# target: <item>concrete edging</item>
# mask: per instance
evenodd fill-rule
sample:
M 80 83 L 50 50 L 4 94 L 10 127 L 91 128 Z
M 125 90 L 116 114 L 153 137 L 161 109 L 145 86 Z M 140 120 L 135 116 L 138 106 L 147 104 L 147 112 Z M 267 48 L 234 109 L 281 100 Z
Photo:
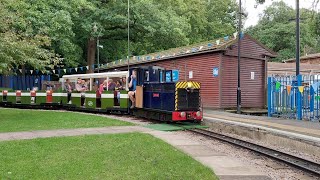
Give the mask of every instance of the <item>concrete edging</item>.
M 285 148 L 305 153 L 312 154 L 316 155 L 320 157 L 320 138 L 292 132 L 285 131 L 263 126 L 250 124 L 246 123 L 232 121 L 223 119 L 204 117 L 203 123 L 208 126 L 215 131 L 221 132 L 223 130 L 224 133 L 232 134 L 248 138 L 257 141 L 270 144 L 280 148 Z

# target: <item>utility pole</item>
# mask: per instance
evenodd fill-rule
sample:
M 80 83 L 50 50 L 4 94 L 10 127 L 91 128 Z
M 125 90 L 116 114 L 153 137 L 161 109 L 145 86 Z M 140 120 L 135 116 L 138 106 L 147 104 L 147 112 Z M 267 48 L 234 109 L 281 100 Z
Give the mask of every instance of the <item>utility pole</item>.
M 240 114 L 241 112 L 241 96 L 240 79 L 240 62 L 241 56 L 240 58 L 241 54 L 240 52 L 241 46 L 241 36 L 240 38 L 241 34 L 241 26 L 242 22 L 241 21 L 242 12 L 241 3 L 242 5 L 241 0 L 239 0 L 239 14 L 238 31 L 238 79 L 237 96 L 237 113 Z
M 100 59 L 99 53 L 100 55 L 99 51 L 100 47 L 99 42 L 99 34 L 97 37 L 97 58 L 98 68 L 98 72 L 99 74 L 100 65 L 99 60 L 100 62 L 99 57 Z
M 299 0 L 296 0 L 296 71 L 297 85 L 299 88 L 302 84 L 302 77 L 300 74 L 300 13 Z M 297 118 L 298 120 L 302 120 L 302 95 L 298 90 L 297 95 Z
M 129 71 L 129 67 L 130 51 L 130 0 L 126 1 L 128 2 L 127 8 L 128 6 L 127 12 L 128 20 L 127 24 L 128 22 L 127 27 L 128 25 L 127 29 L 128 27 L 128 32 L 127 39 L 128 37 L 127 42 L 128 46 L 127 59 L 128 73 Z
M 296 0 L 296 75 L 297 77 L 300 73 L 300 13 L 299 4 L 299 0 Z

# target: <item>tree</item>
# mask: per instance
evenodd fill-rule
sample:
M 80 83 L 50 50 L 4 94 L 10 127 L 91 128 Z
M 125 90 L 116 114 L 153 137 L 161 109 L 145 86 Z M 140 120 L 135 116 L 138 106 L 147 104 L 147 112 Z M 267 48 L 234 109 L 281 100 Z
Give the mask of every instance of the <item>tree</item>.
M 206 1 L 198 0 L 131 0 L 130 9 L 130 43 L 131 55 L 138 55 L 155 52 L 190 44 L 231 34 L 236 31 L 236 14 L 237 5 L 234 0 L 218 0 L 210 2 Z M 101 42 L 105 48 L 100 57 L 111 60 L 117 59 L 126 58 L 127 54 L 127 0 L 119 1 L 95 1 L 96 5 L 100 7 L 90 18 L 96 22 L 101 32 Z M 88 54 L 94 55 L 95 47 L 89 44 L 95 44 L 93 37 L 88 43 L 89 50 Z M 94 56 L 90 56 L 89 62 L 94 62 Z M 107 62 L 103 60 L 100 62 L 104 63 Z
M 313 10 L 315 10 L 318 5 L 320 1 L 320 0 L 313 0 L 312 3 Z M 261 4 L 265 3 L 266 0 L 256 0 L 257 4 Z
M 278 56 L 274 61 L 279 61 L 294 57 L 295 55 L 295 15 L 295 10 L 284 3 L 285 2 L 279 1 L 281 2 L 275 2 L 263 12 L 263 14 L 256 26 L 247 28 L 247 32 L 267 46 L 276 52 L 278 52 Z M 301 32 L 301 54 L 308 53 L 303 51 L 308 49 L 309 53 L 316 52 L 319 50 L 319 36 L 316 35 L 315 31 L 317 30 L 316 26 L 312 17 L 313 12 L 309 10 L 303 9 L 301 11 L 301 18 L 302 20 L 300 24 Z
M 59 57 L 53 52 L 46 48 L 51 45 L 50 39 L 45 35 L 37 33 L 33 34 L 32 31 L 32 27 L 30 27 L 30 23 L 18 12 L 9 11 L 5 6 L 6 2 L 2 1 L 0 4 L 0 22 L 2 22 L 0 26 L 0 73 L 9 73 L 11 69 L 23 66 L 27 64 L 38 69 L 43 70 L 47 66 L 53 65 L 59 62 Z
M 98 37 L 104 48 L 100 53 L 101 60 L 100 63 L 106 63 L 117 59 L 126 58 L 127 54 L 127 0 L 71 0 L 67 1 L 63 0 L 19 0 L 15 1 L 7 0 L 2 0 L 2 14 L 10 14 L 15 18 L 2 27 L 2 36 L 9 32 L 17 36 L 26 37 L 25 40 L 37 42 L 34 48 L 42 52 L 42 55 L 38 57 L 31 53 L 33 59 L 29 62 L 23 62 L 24 55 L 19 58 L 17 57 L 3 56 L 1 61 L 7 61 L 9 66 L 14 66 L 18 62 L 36 68 L 51 68 L 51 63 L 43 63 L 43 61 L 50 61 L 58 57 L 61 66 L 73 67 L 86 64 L 90 66 L 95 63 L 96 51 L 96 41 Z M 213 1 L 193 0 L 130 0 L 130 45 L 131 55 L 140 55 L 155 52 L 221 37 L 225 35 L 229 35 L 236 31 L 237 24 L 236 20 L 238 6 L 235 0 L 217 0 Z M 13 45 L 17 48 L 23 42 L 18 42 L 11 37 L 12 40 L 1 39 L 6 41 L 7 43 L 12 42 L 21 43 Z M 93 29 L 94 23 L 98 27 L 98 31 L 94 33 Z M 2 21 L 6 20 L 6 16 L 2 16 Z M 12 49 L 8 44 L 7 49 Z M 38 41 L 40 37 L 43 41 Z M 43 58 L 43 54 L 47 57 Z M 29 52 L 37 50 L 34 49 Z

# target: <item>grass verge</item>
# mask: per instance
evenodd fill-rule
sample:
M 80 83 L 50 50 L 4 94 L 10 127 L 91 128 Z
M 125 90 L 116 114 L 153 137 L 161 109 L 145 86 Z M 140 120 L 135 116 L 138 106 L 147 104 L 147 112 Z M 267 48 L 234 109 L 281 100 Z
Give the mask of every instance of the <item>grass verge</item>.
M 134 125 L 131 123 L 117 120 L 99 116 L 94 115 L 69 112 L 46 111 L 32 110 L 10 109 L 0 109 L 0 132 L 13 132 L 20 131 L 41 130 L 64 129 L 97 127 L 114 126 L 119 126 Z
M 4 179 L 74 179 L 78 180 L 83 179 L 161 179 L 188 179 L 192 180 L 197 179 L 217 179 L 214 173 L 209 169 L 185 154 L 177 150 L 170 145 L 148 134 L 136 133 L 127 133 L 125 134 L 101 135 L 78 136 L 14 141 L 0 142 L 0 150 L 1 154 L 0 159 L 0 177 Z

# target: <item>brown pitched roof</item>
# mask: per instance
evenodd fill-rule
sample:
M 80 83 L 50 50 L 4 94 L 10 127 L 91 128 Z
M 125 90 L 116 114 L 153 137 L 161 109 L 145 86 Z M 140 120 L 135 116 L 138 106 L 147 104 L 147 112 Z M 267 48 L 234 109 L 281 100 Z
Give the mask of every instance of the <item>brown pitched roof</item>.
M 155 53 L 148 54 L 140 56 L 133 56 L 133 57 L 129 59 L 129 65 L 141 64 L 144 63 L 157 61 L 187 56 L 204 53 L 218 51 L 222 51 L 226 50 L 229 46 L 235 44 L 237 41 L 237 36 L 233 35 L 234 36 L 226 36 L 226 37 L 208 41 L 194 44 L 190 45 L 171 49 Z M 106 64 L 102 66 L 101 65 L 101 69 L 105 69 L 114 68 L 125 66 L 127 65 L 127 59 L 122 59 Z M 245 36 L 250 38 L 250 39 L 258 44 L 262 47 L 266 49 L 270 54 L 266 54 L 267 56 L 274 57 L 276 56 L 276 53 L 269 49 L 259 42 L 251 37 L 250 35 L 246 34 L 245 35 Z
M 268 72 L 278 73 L 282 74 L 287 73 L 294 72 L 296 71 L 296 67 L 295 63 L 290 63 L 272 62 L 268 62 Z M 306 73 L 311 73 L 309 72 L 316 73 L 320 73 L 320 64 L 300 64 L 300 71 Z
M 300 61 L 301 60 L 311 59 L 320 58 L 320 53 L 315 53 L 317 54 L 312 54 L 305 56 L 300 57 Z M 292 62 L 297 60 L 294 58 L 292 58 L 290 59 L 281 61 L 285 63 L 288 62 Z

